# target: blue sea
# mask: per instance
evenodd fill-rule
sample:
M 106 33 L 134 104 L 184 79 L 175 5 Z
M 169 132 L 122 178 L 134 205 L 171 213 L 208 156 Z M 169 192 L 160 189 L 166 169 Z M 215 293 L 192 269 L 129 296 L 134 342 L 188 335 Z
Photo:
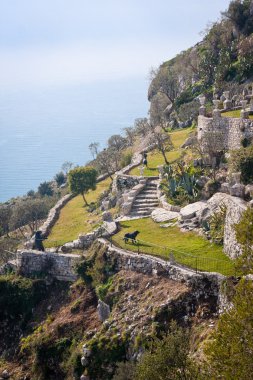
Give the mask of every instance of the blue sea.
M 88 147 L 91 142 L 99 142 L 101 149 L 106 146 L 106 142 L 111 135 L 122 133 L 123 128 L 133 125 L 135 118 L 147 116 L 148 109 L 147 93 L 148 83 L 146 78 L 134 78 L 111 82 L 103 82 L 83 85 L 63 86 L 56 86 L 32 88 L 0 89 L 0 202 L 4 202 L 13 197 L 26 194 L 28 190 L 32 189 L 36 190 L 40 182 L 52 179 L 61 168 L 63 161 L 69 161 L 79 165 L 83 165 L 92 158 Z

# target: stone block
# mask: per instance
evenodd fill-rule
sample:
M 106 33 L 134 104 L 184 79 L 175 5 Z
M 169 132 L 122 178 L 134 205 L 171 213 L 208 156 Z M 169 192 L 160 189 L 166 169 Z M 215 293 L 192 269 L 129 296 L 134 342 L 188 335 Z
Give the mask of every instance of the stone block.
M 237 183 L 231 187 L 230 190 L 230 195 L 233 196 L 241 198 L 244 198 L 245 194 L 245 186 L 241 184 Z

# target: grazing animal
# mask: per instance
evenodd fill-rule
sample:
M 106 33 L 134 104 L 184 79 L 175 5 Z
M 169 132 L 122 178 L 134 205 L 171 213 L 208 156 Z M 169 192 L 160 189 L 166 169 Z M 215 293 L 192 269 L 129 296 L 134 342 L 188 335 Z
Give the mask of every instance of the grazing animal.
M 136 239 L 137 235 L 141 232 L 137 231 L 132 232 L 134 233 L 127 233 L 125 234 L 123 239 L 127 244 L 128 240 L 132 240 L 132 243 L 136 243 Z

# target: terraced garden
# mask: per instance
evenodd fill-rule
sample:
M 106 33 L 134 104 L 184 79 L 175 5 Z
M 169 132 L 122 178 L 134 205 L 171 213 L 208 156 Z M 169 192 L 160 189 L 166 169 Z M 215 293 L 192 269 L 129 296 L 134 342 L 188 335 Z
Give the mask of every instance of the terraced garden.
M 204 271 L 214 272 L 218 272 L 225 275 L 231 275 L 235 274 L 233 262 L 223 253 L 221 245 L 212 244 L 207 240 L 193 232 L 181 232 L 178 227 L 161 228 L 160 225 L 149 218 L 130 221 L 121 222 L 120 226 L 121 228 L 119 232 L 113 236 L 112 240 L 114 244 L 120 247 L 131 251 L 151 254 L 162 258 L 169 259 L 171 252 L 177 262 L 192 268 Z M 140 231 L 138 238 L 138 244 L 125 243 L 123 239 L 125 233 L 134 231 L 136 230 Z
M 85 206 L 83 199 L 81 195 L 75 197 L 67 203 L 65 207 L 61 210 L 60 215 L 58 220 L 54 226 L 48 238 L 45 242 L 45 247 L 48 248 L 62 245 L 77 238 L 80 233 L 86 233 L 90 232 L 97 227 L 101 220 L 101 213 L 96 214 L 89 212 L 88 207 Z M 95 202 L 98 200 L 99 195 L 109 188 L 111 181 L 110 177 L 105 180 L 98 183 L 95 191 L 88 191 L 86 198 L 88 203 Z
M 240 116 L 241 110 L 235 110 L 231 111 L 223 112 L 221 114 L 222 117 L 239 118 L 240 118 Z M 249 119 L 253 119 L 253 115 L 249 115 Z
M 180 149 L 181 146 L 187 138 L 191 132 L 195 131 L 192 127 L 188 128 L 168 133 L 170 134 L 172 143 L 173 143 L 174 149 L 166 154 L 167 159 L 171 163 L 178 159 L 182 153 L 182 149 Z M 144 176 L 156 176 L 159 174 L 157 166 L 164 164 L 164 159 L 162 155 L 159 151 L 155 150 L 148 154 L 148 168 L 145 168 L 144 172 Z M 140 165 L 130 171 L 129 175 L 140 175 Z

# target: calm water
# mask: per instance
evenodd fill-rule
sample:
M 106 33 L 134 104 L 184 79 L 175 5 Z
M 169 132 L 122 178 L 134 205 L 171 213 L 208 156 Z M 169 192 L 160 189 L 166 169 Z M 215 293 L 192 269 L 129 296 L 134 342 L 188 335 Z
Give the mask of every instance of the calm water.
M 103 147 L 110 136 L 122 132 L 122 128 L 132 125 L 135 118 L 145 116 L 148 110 L 147 93 L 148 82 L 144 79 L 140 80 L 134 79 L 115 83 L 104 83 L 77 86 L 41 88 L 37 89 L 8 91 L 2 89 L 0 93 L 0 203 L 12 197 L 25 194 L 30 189 L 36 190 L 39 184 L 43 181 L 51 179 L 60 169 L 63 161 L 70 161 L 80 165 L 84 164 L 92 158 L 88 147 L 90 143 L 96 141 Z

